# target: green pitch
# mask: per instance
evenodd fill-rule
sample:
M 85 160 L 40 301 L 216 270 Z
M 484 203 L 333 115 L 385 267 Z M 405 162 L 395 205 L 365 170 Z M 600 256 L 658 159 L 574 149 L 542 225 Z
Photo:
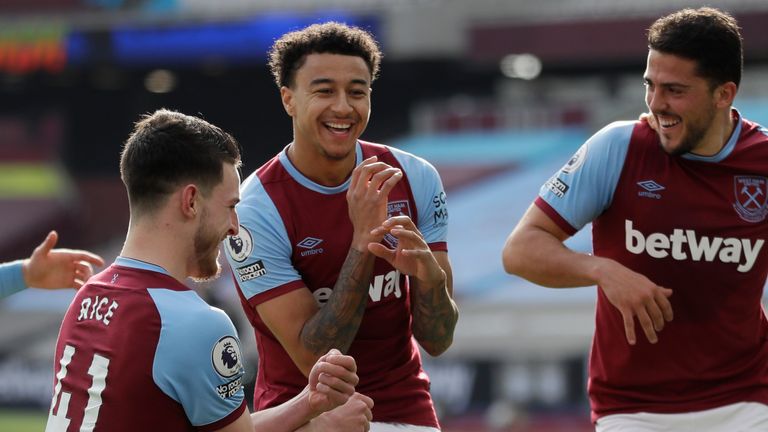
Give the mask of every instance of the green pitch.
M 15 432 L 41 432 L 45 430 L 46 422 L 47 418 L 46 413 L 42 412 L 17 410 L 10 410 L 2 409 L 0 412 L 0 431 Z

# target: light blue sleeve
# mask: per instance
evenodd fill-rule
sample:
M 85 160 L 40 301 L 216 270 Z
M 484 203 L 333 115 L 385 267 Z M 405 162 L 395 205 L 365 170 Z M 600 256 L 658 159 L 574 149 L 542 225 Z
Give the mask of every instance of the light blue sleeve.
M 239 340 L 234 325 L 224 312 L 208 305 L 193 291 L 177 291 L 152 287 L 149 291 L 160 315 L 162 325 L 153 366 L 153 378 L 158 387 L 170 397 L 181 404 L 190 422 L 195 426 L 202 426 L 221 420 L 236 410 L 245 399 L 242 384 L 244 372 Z
M 236 207 L 240 221 L 239 234 L 225 239 L 224 244 L 225 254 L 240 288 L 246 299 L 293 281 L 301 280 L 301 276 L 293 266 L 291 260 L 292 248 L 282 219 L 275 205 L 265 190 L 258 177 L 254 172 L 243 184 L 241 193 L 243 199 Z
M 447 242 L 448 210 L 445 192 L 438 172 L 429 162 L 424 159 L 391 147 L 389 148 L 402 167 L 408 179 L 416 203 L 418 218 L 418 228 L 428 243 Z
M 22 267 L 23 261 L 21 260 L 0 264 L 0 299 L 23 290 L 27 287 L 24 280 Z
M 624 165 L 635 121 L 623 121 L 610 124 L 593 135 L 571 158 L 566 164 L 541 187 L 539 195 L 546 202 L 577 231 L 593 220 L 609 206 Z

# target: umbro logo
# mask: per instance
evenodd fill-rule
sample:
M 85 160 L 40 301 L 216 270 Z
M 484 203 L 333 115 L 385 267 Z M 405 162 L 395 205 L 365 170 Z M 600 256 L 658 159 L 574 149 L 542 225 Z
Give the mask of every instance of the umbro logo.
M 312 237 L 308 237 L 303 240 L 297 244 L 297 246 L 306 249 L 312 249 L 316 247 L 318 245 L 324 241 L 321 239 L 316 238 Z
M 638 192 L 638 196 L 656 199 L 660 199 L 663 197 L 658 192 L 666 189 L 665 187 L 652 180 L 646 180 L 638 182 L 637 181 L 637 185 L 644 189 Z
M 307 237 L 300 242 L 296 244 L 296 246 L 306 250 L 300 251 L 300 256 L 305 257 L 305 256 L 319 254 L 324 252 L 323 248 L 317 248 L 324 240 L 312 237 Z
M 636 183 L 644 189 L 649 192 L 654 192 L 658 191 L 663 190 L 666 188 L 652 180 L 646 180 Z

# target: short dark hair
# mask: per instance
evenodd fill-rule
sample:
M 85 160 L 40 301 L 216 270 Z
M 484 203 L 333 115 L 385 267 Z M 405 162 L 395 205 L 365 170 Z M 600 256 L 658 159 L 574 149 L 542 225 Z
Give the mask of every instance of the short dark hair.
M 160 206 L 168 195 L 185 182 L 194 182 L 204 194 L 210 193 L 214 186 L 223 180 L 223 163 L 230 163 L 240 167 L 240 151 L 238 142 L 228 133 L 200 118 L 165 109 L 160 109 L 151 114 L 144 115 L 135 125 L 134 130 L 126 141 L 121 154 L 120 167 L 121 177 L 127 189 L 131 211 L 144 212 L 153 210 Z
M 702 77 L 709 80 L 711 85 L 715 86 L 731 81 L 739 86 L 743 67 L 743 56 L 742 39 L 737 22 L 729 13 L 710 7 L 703 7 L 696 9 L 684 9 L 658 19 L 648 30 L 648 43 L 650 49 L 663 53 L 675 55 L 698 62 L 697 73 Z
M 273 44 L 268 54 L 270 70 L 278 87 L 289 87 L 293 85 L 296 71 L 303 65 L 307 55 L 327 53 L 361 57 L 365 62 L 371 74 L 371 81 L 375 80 L 378 75 L 382 54 L 376 41 L 370 33 L 360 28 L 336 22 L 327 22 L 320 24 L 313 24 L 301 30 L 286 33 Z

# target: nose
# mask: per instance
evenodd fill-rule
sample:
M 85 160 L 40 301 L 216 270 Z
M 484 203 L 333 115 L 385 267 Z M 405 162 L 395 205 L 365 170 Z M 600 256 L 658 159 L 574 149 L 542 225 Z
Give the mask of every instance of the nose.
M 346 92 L 337 92 L 337 97 L 336 97 L 332 106 L 332 109 L 336 114 L 343 115 L 349 114 L 353 110 L 347 95 Z
M 227 232 L 228 235 L 231 236 L 237 235 L 239 231 L 239 220 L 238 215 L 235 209 L 231 210 L 230 220 L 230 224 L 229 228 Z
M 646 89 L 646 103 L 648 107 L 651 112 L 659 112 L 664 110 L 665 105 L 665 101 L 661 91 L 657 88 L 653 88 L 649 86 Z

